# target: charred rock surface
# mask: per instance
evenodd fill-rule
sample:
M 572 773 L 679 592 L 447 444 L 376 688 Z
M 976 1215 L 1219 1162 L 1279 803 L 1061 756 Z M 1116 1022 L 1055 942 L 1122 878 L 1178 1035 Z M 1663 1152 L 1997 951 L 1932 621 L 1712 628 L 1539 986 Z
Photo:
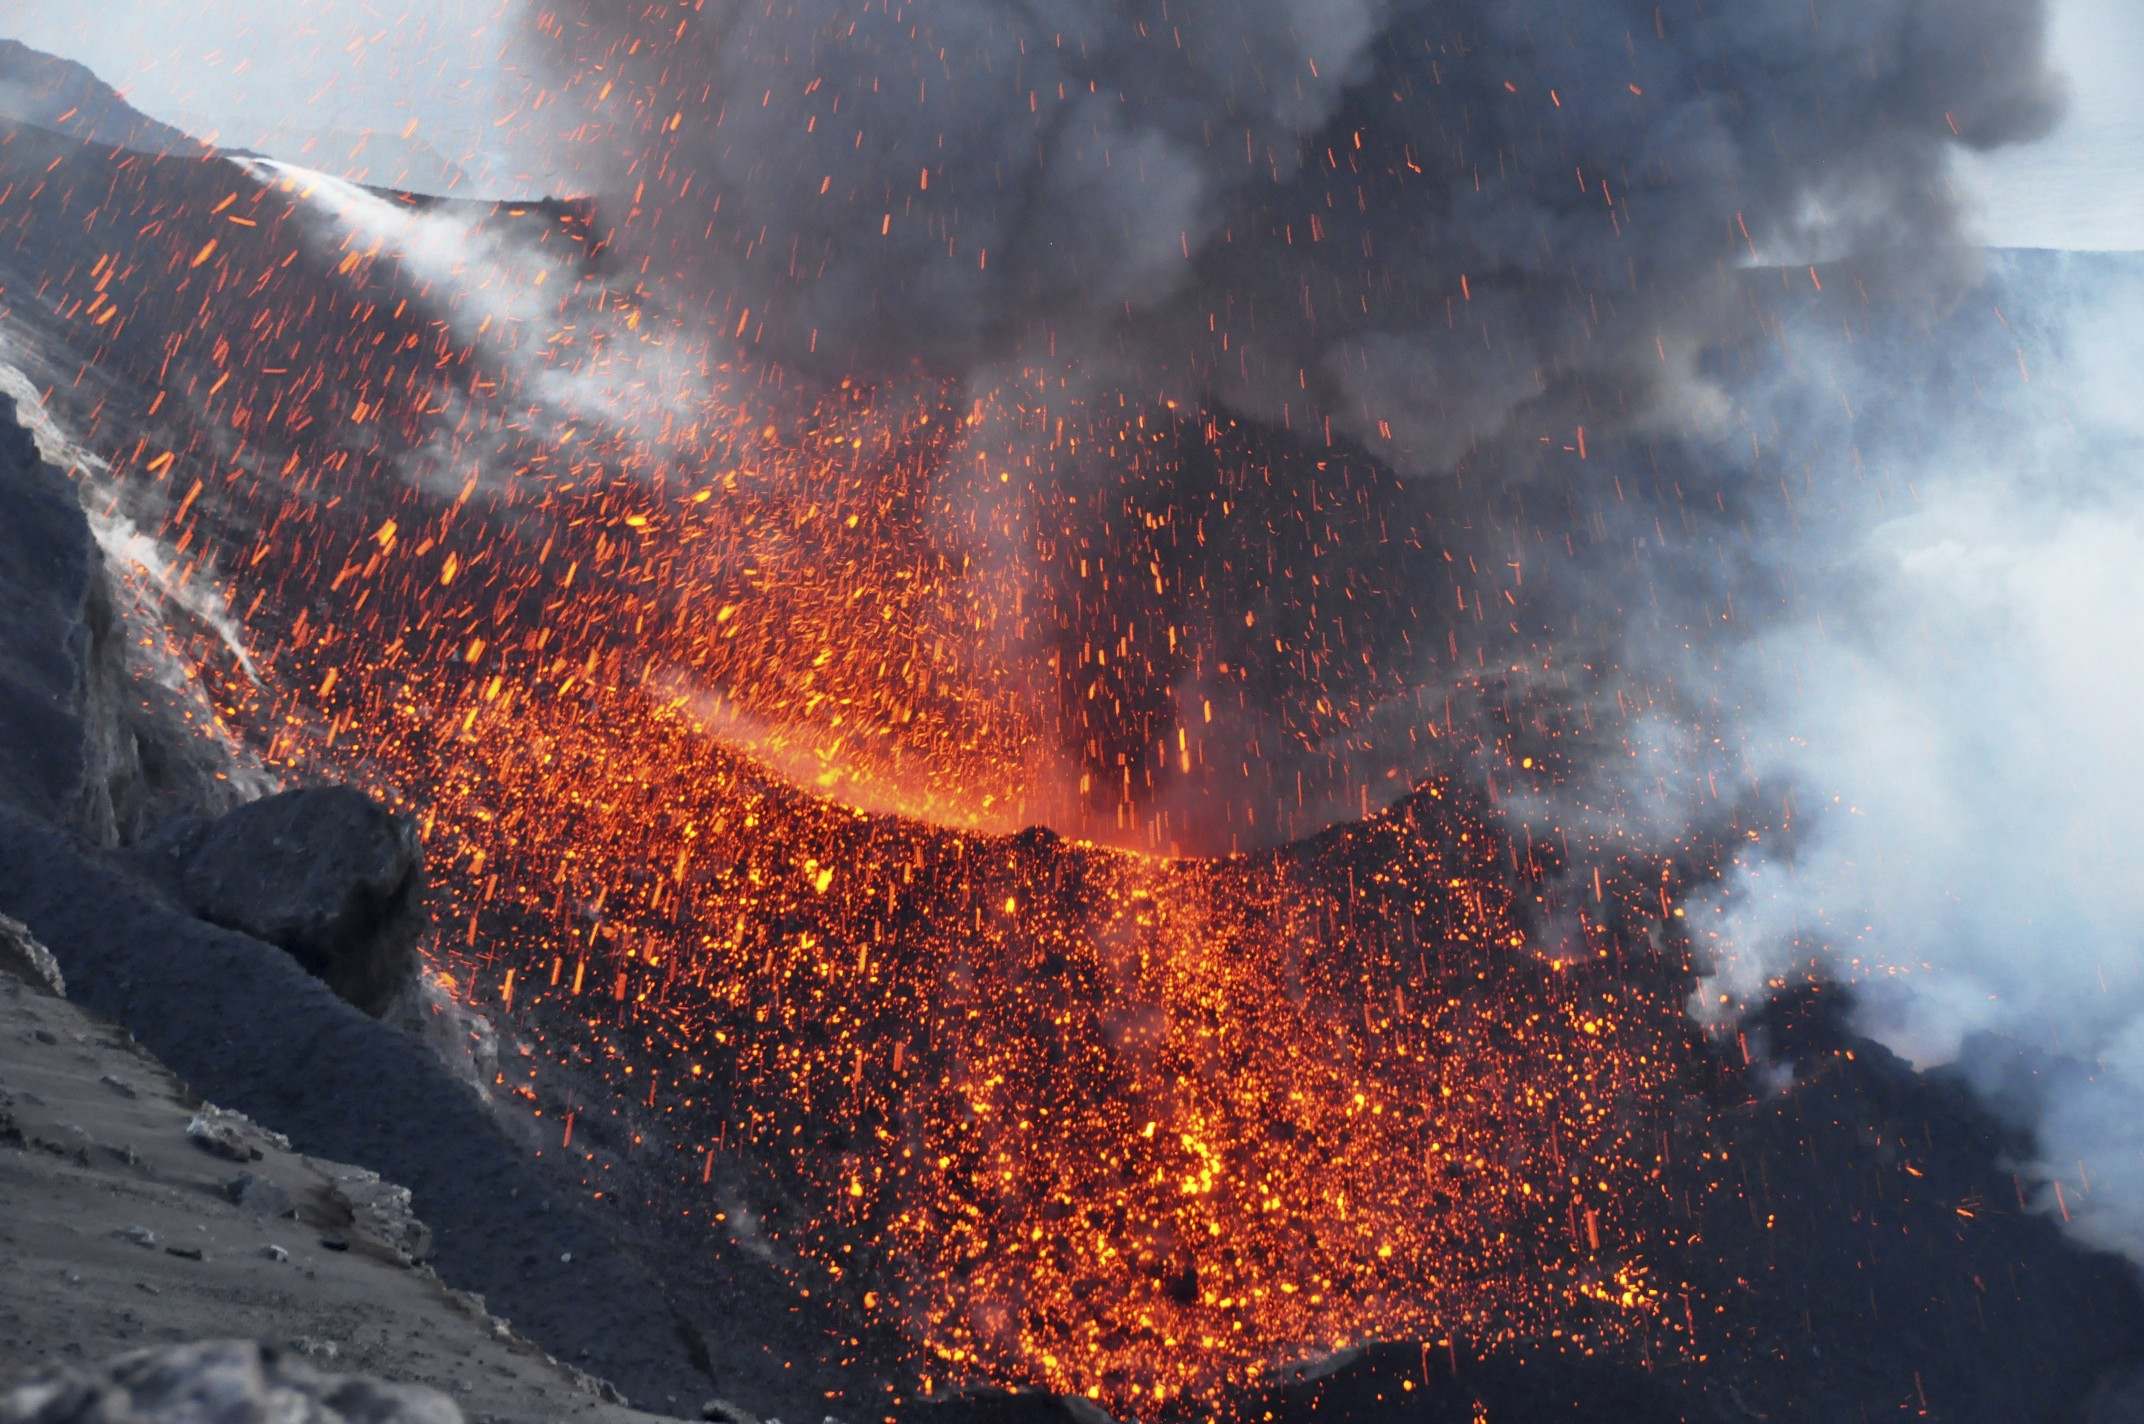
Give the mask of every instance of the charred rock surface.
M 213 822 L 191 818 L 161 830 L 144 846 L 140 861 L 182 905 L 200 918 L 277 946 L 348 1001 L 375 1017 L 382 1015 L 418 972 L 417 944 L 428 923 L 423 906 L 422 855 L 413 826 L 359 791 L 344 786 L 287 791 L 239 807 Z

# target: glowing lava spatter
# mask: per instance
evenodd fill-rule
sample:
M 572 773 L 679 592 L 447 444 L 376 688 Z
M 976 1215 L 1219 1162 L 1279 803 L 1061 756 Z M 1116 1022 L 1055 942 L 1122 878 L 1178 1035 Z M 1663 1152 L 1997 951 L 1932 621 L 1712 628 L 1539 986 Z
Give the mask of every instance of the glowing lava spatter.
M 381 748 L 433 747 L 405 776 L 428 778 L 429 844 L 453 893 L 443 961 L 478 1003 L 533 1003 L 605 1059 L 620 1096 L 661 1113 L 688 1174 L 715 1142 L 775 1165 L 814 1212 L 788 1239 L 806 1284 L 844 1292 L 912 1337 L 928 1381 L 1021 1380 L 1134 1405 L 1250 1380 L 1276 1365 L 1371 1339 L 1464 1337 L 1471 1347 L 1550 1337 L 1579 1350 L 1668 1327 L 1644 1223 L 1661 1190 L 1661 1126 L 1674 1103 L 1685 1030 L 1672 974 L 1591 921 L 1557 959 L 1528 945 L 1511 843 L 1435 784 L 1387 815 L 1286 852 L 1216 861 L 1166 861 L 1036 836 L 963 836 L 802 797 L 715 747 L 685 708 L 634 688 L 497 699 L 429 720 L 408 705 Z M 487 901 L 541 910 L 525 942 L 485 932 Z
M 1296 736 L 1346 738 L 1379 686 L 1370 647 L 1340 632 L 1359 587 L 1326 559 L 1343 479 L 1274 496 L 1271 470 L 1237 468 L 1174 500 L 1185 444 L 1224 464 L 1237 453 L 1218 420 L 1157 410 L 843 392 L 800 414 L 591 276 L 476 316 L 400 248 L 309 221 L 301 182 L 197 156 L 49 155 L 25 130 L 7 135 L 0 216 L 69 217 L 100 239 L 38 293 L 39 310 L 92 344 L 100 376 L 144 392 L 110 458 L 122 497 L 158 496 L 182 581 L 217 569 L 261 651 L 261 684 L 201 662 L 225 715 L 288 771 L 359 778 L 420 816 L 445 901 L 439 957 L 473 1002 L 512 1006 L 601 1051 L 620 1093 L 666 1116 L 686 1176 L 716 1142 L 773 1164 L 816 1211 L 787 1237 L 805 1289 L 840 1289 L 909 1338 L 928 1386 L 1010 1378 L 1139 1408 L 1368 1338 L 1549 1339 L 1576 1350 L 1671 1324 L 1646 1227 L 1682 1045 L 1681 970 L 1607 925 L 1657 913 L 1658 872 L 1603 852 L 1591 908 L 1548 923 L 1532 897 L 1547 848 L 1517 846 L 1451 782 L 1307 845 L 1227 859 L 1177 860 L 1006 830 L 1045 816 L 1160 843 L 1145 809 L 1166 777 L 1258 763 L 1256 746 L 1221 742 L 1230 707 L 1160 706 L 1152 689 L 1207 675 L 1253 708 L 1269 689 L 1218 648 L 1250 647 L 1309 690 Z M 1256 520 L 1248 558 L 1180 591 L 1192 616 L 1129 622 L 1109 580 L 1172 595 L 1153 550 L 1216 540 L 1231 519 Z M 996 461 L 1006 423 L 1035 425 L 1120 472 L 1099 492 Z M 542 241 L 587 256 L 580 218 L 536 211 Z M 575 413 L 582 376 L 625 403 L 606 427 Z M 1258 608 L 1291 607 L 1318 638 L 1290 644 Z M 721 743 L 737 736 L 802 791 Z M 1261 591 L 1246 604 L 1218 592 L 1224 574 Z M 682 361 L 694 401 L 656 378 Z

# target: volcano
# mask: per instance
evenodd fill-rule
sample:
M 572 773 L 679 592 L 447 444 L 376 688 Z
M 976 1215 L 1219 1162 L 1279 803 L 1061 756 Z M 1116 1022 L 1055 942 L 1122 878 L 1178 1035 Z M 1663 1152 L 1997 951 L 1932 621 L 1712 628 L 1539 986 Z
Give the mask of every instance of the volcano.
M 10 712 L 0 905 L 48 942 L 87 1005 L 118 1018 L 202 1091 L 325 1153 L 364 1139 L 493 1304 L 640 1399 L 714 1388 L 757 1416 L 1463 1419 L 2128 1419 L 2144 1349 L 2144 1304 L 2131 1265 L 2068 1236 L 2035 1175 L 2032 1133 L 1955 1072 L 1920 1072 L 1856 1030 L 1856 990 L 1815 961 L 1720 1013 L 1700 909 L 1742 858 L 1797 831 L 1713 742 L 1676 771 L 1713 789 L 1702 818 L 1663 831 L 1604 790 L 1678 689 L 1638 689 L 1586 651 L 1737 525 L 1742 471 L 1708 465 L 1697 440 L 1605 424 L 1486 444 L 1466 463 L 1478 503 L 1408 478 L 1368 440 L 1189 400 L 908 375 L 817 384 L 731 354 L 751 314 L 713 329 L 639 274 L 602 198 L 471 200 L 395 191 L 201 144 L 143 118 L 87 76 L 15 46 L 0 61 L 37 109 L 0 122 L 0 373 L 16 407 L 5 504 L 13 585 L 50 592 L 49 553 L 83 524 L 79 599 L 24 600 L 1 670 L 32 688 L 58 648 L 93 648 L 118 711 L 80 700 L 81 723 L 129 727 L 140 780 L 107 775 L 101 822 L 11 770 L 66 740 Z M 419 831 L 432 889 L 428 981 L 507 1038 L 475 1109 L 405 1063 L 393 1071 L 413 1118 L 384 1143 L 360 1105 L 265 1080 L 296 1029 L 201 1021 L 187 1000 L 279 1013 L 232 939 L 182 943 L 219 968 L 214 989 L 139 962 L 120 932 L 163 925 L 134 858 L 174 816 L 219 811 L 250 788 L 327 781 L 357 784 Z M 2050 255 L 2008 254 L 1971 306 L 1883 305 L 1883 263 L 1738 270 L 1751 339 L 1711 354 L 1723 382 L 1765 383 L 1765 342 L 1840 321 L 1959 398 L 1983 384 L 1989 307 L 2022 363 Z M 1658 543 L 1637 552 L 1592 513 L 1630 485 L 1659 497 Z M 1641 563 L 1591 627 L 1561 626 L 1556 590 Z M 344 1029 L 366 1055 L 431 1051 L 375 1025 Z

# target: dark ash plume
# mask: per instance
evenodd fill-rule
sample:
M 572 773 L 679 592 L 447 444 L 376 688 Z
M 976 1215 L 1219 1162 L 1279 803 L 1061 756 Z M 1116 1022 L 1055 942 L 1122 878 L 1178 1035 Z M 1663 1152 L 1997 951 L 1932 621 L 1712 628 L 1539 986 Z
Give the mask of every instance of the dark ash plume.
M 1889 0 L 1813 7 L 1634 0 L 1435 4 L 1412 0 L 1099 0 L 1053 5 L 978 0 L 649 3 L 568 0 L 537 44 L 575 138 L 559 147 L 576 178 L 606 199 L 618 241 L 656 283 L 737 325 L 760 357 L 868 379 L 916 369 L 959 378 L 1009 365 L 1070 372 L 1110 392 L 1167 393 L 1324 435 L 1328 419 L 1408 470 L 1441 469 L 1497 433 L 1651 414 L 1739 320 L 1721 272 L 1762 256 L 1941 249 L 1956 235 L 1946 153 L 2038 137 L 2059 112 L 2042 0 Z
M 1880 0 L 1849 6 L 1379 0 L 1089 0 L 1085 3 L 571 0 L 529 27 L 556 162 L 597 199 L 614 260 L 661 301 L 790 384 L 930 382 L 1047 406 L 1049 419 L 1001 421 L 990 460 L 1031 480 L 1030 538 L 974 551 L 1019 566 L 1028 614 L 1007 657 L 1060 669 L 1061 743 L 1083 778 L 1169 821 L 1148 843 L 1212 851 L 1300 834 L 1389 799 L 1471 730 L 1452 699 L 1488 696 L 1510 728 L 1540 721 L 1528 703 L 1584 700 L 1569 665 L 1655 691 L 1679 677 L 1680 633 L 1775 592 L 1740 570 L 1728 508 L 1734 402 L 1721 378 L 1771 338 L 1744 268 L 1851 257 L 1892 297 L 1939 290 L 1968 271 L 1949 156 L 2042 135 L 2060 113 L 2043 0 Z M 1093 580 L 1077 561 L 1033 562 L 1035 542 L 1112 556 L 1139 576 Z M 976 470 L 947 468 L 940 506 L 961 507 Z M 1067 421 L 1089 426 L 1076 455 L 1051 436 Z

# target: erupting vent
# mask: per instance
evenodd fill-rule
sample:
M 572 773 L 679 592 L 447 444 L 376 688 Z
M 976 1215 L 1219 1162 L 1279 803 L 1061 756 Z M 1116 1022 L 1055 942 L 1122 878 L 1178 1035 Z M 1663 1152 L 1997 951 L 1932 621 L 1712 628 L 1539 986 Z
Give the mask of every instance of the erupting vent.
M 2011 577 L 2039 535 L 1977 547 L 1944 522 L 1894 608 L 1859 536 L 1945 507 L 1999 510 L 1996 455 L 1943 496 L 1915 479 L 1994 428 L 1982 370 L 1946 348 L 1954 307 L 1986 306 L 2028 386 L 2032 322 L 1973 295 L 1952 158 L 2048 134 L 2061 111 L 2041 0 L 1866 0 L 1831 7 L 1640 0 L 1083 0 L 1053 5 L 992 0 L 502 0 L 482 36 L 428 34 L 427 104 L 513 74 L 528 84 L 482 132 L 544 167 L 524 202 L 424 199 L 195 143 L 76 110 L 0 125 L 0 321 L 71 432 L 97 526 L 156 583 L 187 714 L 294 779 L 359 782 L 421 823 L 438 904 L 437 969 L 471 1005 L 512 1014 L 558 1065 L 503 1074 L 589 1187 L 768 1249 L 722 1287 L 834 1304 L 797 1325 L 853 1398 L 1032 1384 L 1144 1417 L 1223 1408 L 1270 1374 L 1372 1340 L 1446 1350 L 1736 1359 L 1724 1389 L 1817 1360 L 1825 1274 L 1851 1281 L 1895 1342 L 1889 1407 L 1934 1412 L 1912 1340 L 1995 1339 L 2006 1307 L 1965 1252 L 1955 1336 L 1902 1249 L 1981 1228 L 1986 1182 L 1922 1176 L 1943 1137 L 1902 1108 L 1850 1156 L 1817 1163 L 1818 1130 L 1742 1112 L 1742 1132 L 1843 1183 L 1779 1198 L 1701 1095 L 1753 1091 L 1768 1063 L 1722 1056 L 1738 994 L 1786 987 L 1763 958 L 1708 957 L 1703 1029 L 1689 945 L 1732 942 L 1741 890 L 1833 834 L 1795 828 L 1798 757 L 1760 751 L 1743 722 L 1798 745 L 1869 718 L 1920 806 L 1816 853 L 1940 907 L 1926 933 L 1970 940 L 1972 874 L 2014 879 L 2033 936 L 2070 933 L 2007 844 L 1922 876 L 1891 842 L 1979 837 L 1938 763 L 1979 770 L 1982 729 L 1951 744 L 1885 691 L 1783 711 L 1905 635 L 1803 639 L 1801 626 L 1915 625 L 1953 678 L 1987 626 L 2044 624 L 2109 707 L 2092 581 Z M 2056 886 L 2119 879 L 2120 821 L 2060 806 Z M 2110 1084 L 2136 1034 L 2094 1008 L 2060 1042 Z M 1874 953 L 1871 919 L 1809 896 L 1810 953 Z M 1935 983 L 1991 1032 L 2011 1013 L 2008 968 Z M 1868 1414 L 1878 1373 L 1855 1355 L 1798 1408 Z M 2127 569 L 2089 459 L 2091 547 Z M 586 1139 L 613 1132 L 643 1152 L 613 1178 Z M 1873 373 L 1909 324 L 1931 363 Z M 2051 522 L 2036 448 L 2020 525 Z M 1948 607 L 1951 577 L 1985 585 L 1985 608 Z M 1838 1248 L 1791 1273 L 1792 1238 Z
M 622 1099 L 658 1113 L 688 1175 L 728 1150 L 774 1165 L 805 1208 L 782 1238 L 804 1292 L 844 1295 L 912 1340 L 925 1386 L 1017 1379 L 1129 1406 L 1248 1380 L 1277 1365 L 1372 1339 L 1550 1342 L 1583 1351 L 1640 1331 L 1682 1330 L 1687 1298 L 1649 1266 L 1644 1222 L 1659 1201 L 1665 1123 L 1685 1042 L 1677 974 L 1602 926 L 1663 908 L 1659 873 L 1611 861 L 1598 903 L 1577 912 L 1564 958 L 1536 952 L 1518 890 L 1559 866 L 1553 847 L 1518 848 L 1439 783 L 1373 820 L 1284 851 L 1213 861 L 1167 861 L 1030 834 L 980 837 L 862 813 L 795 793 L 717 748 L 685 709 L 627 688 L 498 692 L 485 684 L 464 707 L 424 713 L 409 696 L 362 698 L 396 778 L 425 783 L 433 855 L 452 893 L 447 967 L 478 1003 L 510 1002 L 601 1062 Z

